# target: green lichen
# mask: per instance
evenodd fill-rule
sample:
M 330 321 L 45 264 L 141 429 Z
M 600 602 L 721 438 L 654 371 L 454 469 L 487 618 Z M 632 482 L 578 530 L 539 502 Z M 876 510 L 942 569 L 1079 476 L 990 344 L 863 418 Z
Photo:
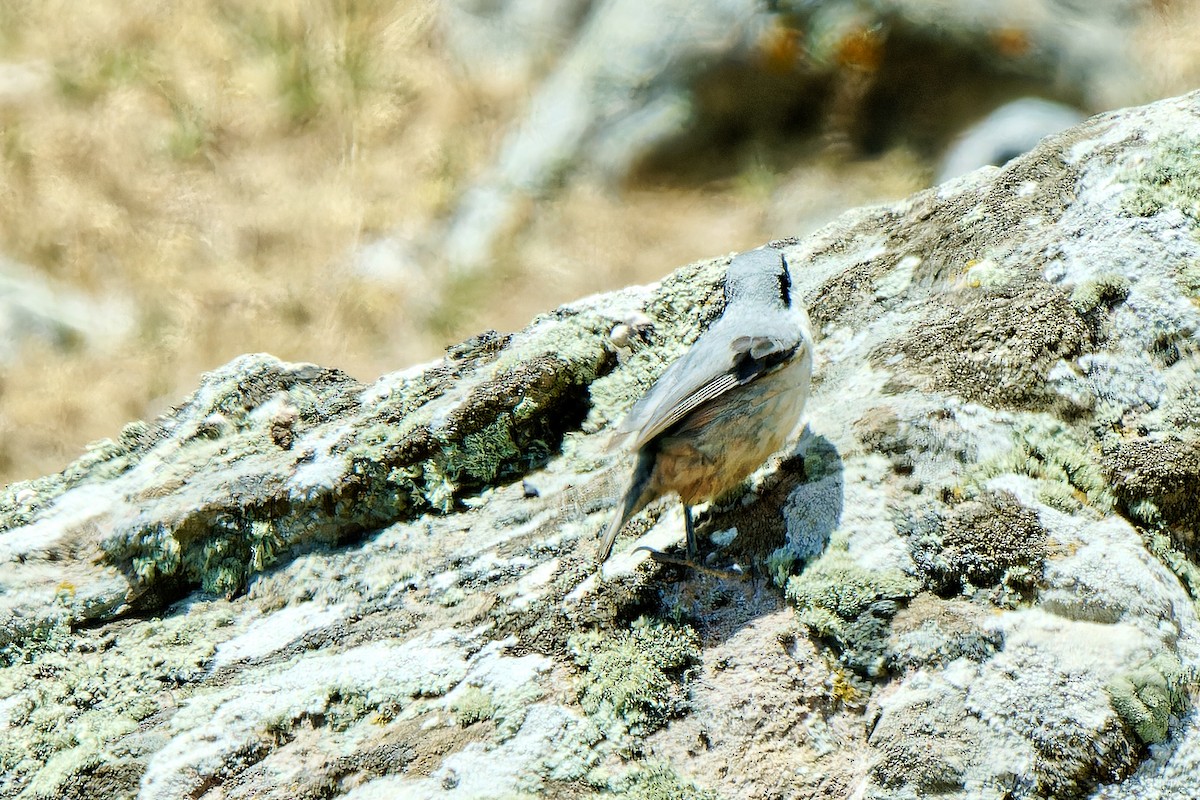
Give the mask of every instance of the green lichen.
M 796 605 L 800 622 L 811 627 L 818 635 L 831 640 L 839 648 L 843 662 L 853 669 L 872 676 L 882 674 L 891 620 L 904 602 L 917 594 L 921 587 L 919 579 L 897 570 L 882 571 L 863 568 L 844 550 L 831 548 L 802 572 L 788 580 L 786 594 Z
M 697 325 L 702 329 L 719 316 L 723 309 L 723 284 L 729 261 L 723 259 L 697 262 L 678 269 L 662 281 L 661 287 L 647 305 L 646 312 L 656 321 L 656 325 L 681 326 L 689 329 Z
M 380 696 L 375 692 L 365 691 L 357 687 L 340 687 L 329 692 L 327 704 L 322 714 L 325 724 L 333 731 L 344 731 L 350 729 L 365 719 L 375 724 L 385 724 L 396 718 L 402 709 L 408 705 L 409 697 Z M 293 728 L 307 715 L 293 716 L 285 720 L 280 720 L 280 724 Z
M 610 791 L 603 796 L 613 796 L 627 800 L 720 800 L 720 795 L 714 791 L 700 788 L 693 782 L 682 777 L 666 762 L 655 761 L 645 763 L 642 768 L 628 773 L 610 785 Z
M 518 478 L 556 452 L 566 432 L 577 429 L 587 411 L 587 385 L 610 368 L 614 360 L 599 331 L 604 322 L 597 315 L 560 309 L 554 325 L 528 334 L 521 357 L 480 366 L 468 375 L 454 372 L 471 366 L 451 358 L 419 375 L 400 379 L 378 403 L 362 407 L 362 387 L 341 373 L 308 365 L 289 365 L 265 355 L 244 356 L 209 374 L 194 395 L 156 424 L 130 424 L 117 442 L 101 442 L 61 474 L 0 491 L 0 530 L 38 520 L 62 493 L 83 483 L 113 481 L 146 460 L 153 463 L 129 500 L 141 504 L 141 513 L 97 540 L 108 562 L 128 575 L 133 590 L 90 610 L 89 618 L 103 618 L 111 609 L 128 604 L 139 610 L 160 608 L 193 587 L 228 598 L 243 592 L 251 579 L 284 559 L 428 512 L 449 513 L 486 487 Z M 297 492 L 290 478 L 300 468 L 326 480 Z M 20 639 L 30 632 L 25 627 L 3 632 L 0 641 Z M 292 450 L 304 438 L 322 445 Z M 466 388 L 459 396 L 447 395 L 452 387 Z M 131 487 L 116 487 L 113 495 L 122 496 Z M 341 434 L 335 442 L 324 432 Z
M 1128 295 L 1132 285 L 1128 278 L 1120 274 L 1106 273 L 1081 283 L 1072 290 L 1069 301 L 1078 313 L 1085 314 L 1101 306 L 1109 306 L 1124 300 Z
M 478 722 L 491 719 L 497 709 L 494 694 L 479 687 L 472 686 L 466 689 L 455 701 L 450 704 L 450 709 L 455 715 L 459 725 L 465 727 Z
M 339 733 L 347 731 L 374 713 L 373 721 L 380 723 L 388 721 L 395 716 L 395 709 L 388 704 L 381 714 L 381 704 L 370 704 L 362 692 L 350 692 L 344 693 L 329 689 L 321 700 L 320 722 L 315 722 L 309 712 L 298 712 L 290 708 L 266 717 L 261 721 L 257 735 L 259 746 L 269 742 L 270 747 L 277 748 L 294 739 L 298 729 L 320 726 Z
M 776 549 L 766 558 L 766 569 L 774 584 L 780 588 L 784 588 L 792 574 L 798 559 L 790 547 L 785 546 Z
M 1087 506 L 1101 513 L 1109 512 L 1114 506 L 1114 497 L 1101 465 L 1096 448 L 1088 446 L 1074 429 L 1057 419 L 1046 415 L 1030 415 L 1013 422 L 1013 447 L 1003 455 L 980 464 L 966 473 L 957 491 L 967 498 L 983 494 L 986 482 L 999 475 L 1014 474 L 1029 476 L 1040 482 L 1038 499 L 1069 514 Z
M 497 740 L 502 741 L 509 739 L 517 733 L 523 724 L 530 705 L 544 696 L 540 688 L 532 684 L 528 684 L 513 692 L 500 692 L 496 698 L 496 706 L 491 717 L 495 727 Z M 590 747 L 587 754 L 582 752 L 578 754 L 580 763 L 586 761 L 590 753 Z M 596 733 L 597 741 L 600 735 Z
M 1192 559 L 1175 547 L 1171 536 L 1162 531 L 1151 529 L 1143 532 L 1143 537 L 1150 552 L 1163 563 L 1177 576 L 1187 589 L 1193 599 L 1200 600 L 1200 566 Z
M 82 776 L 106 772 L 130 775 L 129 796 L 134 795 L 145 762 L 119 754 L 109 743 L 137 729 L 142 721 L 166 707 L 178 705 L 187 695 L 186 684 L 202 676 L 215 649 L 214 633 L 229 622 L 224 602 L 194 603 L 187 613 L 152 621 L 114 633 L 99 629 L 74 632 L 62 625 L 34 642 L 27 640 L 20 652 L 7 647 L 7 666 L 0 670 L 0 696 L 9 700 L 8 725 L 0 741 L 0 796 L 67 797 L 61 786 Z
M 513 419 L 506 414 L 479 431 L 466 435 L 462 441 L 447 444 L 435 459 L 439 473 L 452 483 L 489 484 L 495 481 L 503 465 L 522 456 L 521 450 L 513 439 Z M 544 445 L 528 455 L 534 461 L 544 459 L 548 454 L 548 449 Z
M 1085 504 L 1081 498 L 1077 489 L 1069 484 L 1057 482 L 1047 482 L 1043 481 L 1037 491 L 1037 500 L 1049 507 L 1066 514 L 1072 514 L 1081 510 Z
M 68 651 L 73 640 L 71 628 L 62 613 L 51 615 L 25 632 L 23 636 L 6 641 L 0 648 L 0 668 L 32 662 L 46 653 L 59 653 Z M 68 596 L 73 593 L 72 588 L 66 588 L 59 593 Z M 59 602 L 63 604 L 69 603 L 69 597 L 59 597 Z
M 588 408 L 584 389 L 609 370 L 614 359 L 603 343 L 605 321 L 594 314 L 567 314 L 561 310 L 533 324 L 539 336 L 521 348 L 503 353 L 495 363 L 491 380 L 475 389 L 456 413 L 452 413 L 444 424 L 430 426 L 434 448 L 425 471 L 444 477 L 458 495 L 516 478 L 547 460 L 557 450 L 566 431 L 579 427 Z
M 1200 260 L 1190 260 L 1182 264 L 1177 268 L 1176 277 L 1181 290 L 1191 298 L 1194 303 L 1200 303 Z
M 1131 519 L 1145 526 L 1156 527 L 1161 526 L 1164 522 L 1162 514 L 1157 505 L 1153 500 L 1143 498 L 1132 502 L 1128 505 L 1127 512 Z
M 525 720 L 529 707 L 544 696 L 544 691 L 532 681 L 513 689 L 495 689 L 485 686 L 469 686 L 455 697 L 448 706 L 460 726 L 467 727 L 478 722 L 491 721 L 494 726 L 496 740 L 501 742 L 509 739 L 518 732 Z
M 209 520 L 206 529 L 193 520 L 173 528 L 158 523 L 133 533 L 127 538 L 118 538 L 104 542 L 105 548 L 115 560 L 129 564 L 134 577 L 144 586 L 152 586 L 162 581 L 183 579 L 212 594 L 231 597 L 243 589 L 250 577 L 272 567 L 289 544 L 288 532 L 273 519 L 226 513 Z
M 1122 174 L 1121 179 L 1132 185 L 1121 206 L 1124 213 L 1131 216 L 1151 217 L 1168 208 L 1177 209 L 1195 222 L 1200 222 L 1200 156 L 1200 140 L 1187 138 L 1155 143 L 1148 157 Z
M 579 426 L 587 410 L 586 386 L 610 366 L 612 357 L 596 332 L 597 320 L 585 314 L 559 314 L 562 318 L 518 356 L 506 354 L 476 376 L 465 396 L 435 408 L 420 402 L 445 397 L 445 389 L 431 373 L 403 382 L 365 419 L 353 421 L 334 453 L 315 456 L 330 459 L 331 484 L 301 495 L 290 491 L 285 479 L 293 466 L 286 453 L 298 433 L 289 426 L 285 436 L 277 430 L 281 420 L 300 430 L 352 401 L 339 393 L 345 382 L 314 368 L 294 374 L 275 361 L 230 364 L 183 406 L 201 416 L 194 436 L 168 444 L 178 449 L 162 455 L 163 495 L 183 489 L 200 475 L 213 480 L 220 465 L 238 463 L 230 483 L 214 487 L 210 501 L 190 509 L 182 520 L 154 523 L 107 538 L 102 545 L 110 560 L 133 574 L 142 593 L 151 598 L 155 587 L 199 585 L 205 591 L 229 597 L 242 592 L 250 579 L 288 556 L 428 512 L 449 513 L 483 488 L 520 477 L 555 453 L 565 433 Z M 257 405 L 269 401 L 299 411 L 267 415 Z M 281 402 L 280 386 L 286 386 L 287 402 Z
M 806 482 L 814 483 L 832 475 L 840 473 L 842 469 L 842 460 L 830 441 L 817 435 L 805 452 L 803 460 L 803 469 Z
M 1156 744 L 1166 739 L 1170 714 L 1180 714 L 1187 708 L 1187 686 L 1195 683 L 1196 676 L 1191 674 L 1174 654 L 1163 652 L 1123 674 L 1113 678 L 1106 687 L 1113 708 L 1125 724 L 1146 744 Z
M 610 740 L 620 741 L 629 736 L 641 738 L 666 724 L 668 720 L 685 712 L 688 707 L 687 684 L 701 656 L 697 633 L 688 626 L 676 626 L 642 617 L 635 621 L 629 630 L 612 632 L 590 631 L 569 637 L 568 647 L 578 665 L 584 668 L 579 684 L 580 703 Z

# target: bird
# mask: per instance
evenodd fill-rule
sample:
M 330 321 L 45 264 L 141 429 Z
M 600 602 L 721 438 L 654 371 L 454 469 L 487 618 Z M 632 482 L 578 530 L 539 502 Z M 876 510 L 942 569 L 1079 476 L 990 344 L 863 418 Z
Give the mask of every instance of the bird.
M 616 427 L 617 441 L 633 439 L 630 449 L 636 454 L 635 465 L 620 505 L 601 540 L 597 560 L 602 565 L 611 554 L 614 542 L 628 520 L 657 498 L 675 492 L 683 504 L 688 558 L 681 560 L 645 547 L 656 560 L 704 569 L 695 559 L 698 551 L 691 506 L 726 495 L 783 446 L 799 426 L 810 389 L 813 360 L 811 324 L 800 300 L 793 295 L 791 277 L 783 252 L 765 247 L 738 254 L 728 266 L 724 284 L 725 309 L 720 317 L 694 342 L 687 352 L 669 366 Z

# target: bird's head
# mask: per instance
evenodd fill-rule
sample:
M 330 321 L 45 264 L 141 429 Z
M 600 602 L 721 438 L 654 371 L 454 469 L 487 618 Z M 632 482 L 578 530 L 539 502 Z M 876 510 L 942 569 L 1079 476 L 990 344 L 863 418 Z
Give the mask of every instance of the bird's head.
M 791 279 L 784 256 L 780 251 L 770 248 L 761 248 L 740 254 L 734 258 L 728 269 L 725 282 L 725 296 L 727 305 L 751 303 L 764 310 L 789 308 L 791 304 Z

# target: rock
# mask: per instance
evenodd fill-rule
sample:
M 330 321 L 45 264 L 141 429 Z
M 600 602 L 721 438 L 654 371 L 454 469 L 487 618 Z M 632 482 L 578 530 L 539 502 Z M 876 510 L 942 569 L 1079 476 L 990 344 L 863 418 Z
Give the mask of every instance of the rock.
M 557 181 L 585 163 L 618 179 L 648 150 L 686 128 L 692 115 L 687 86 L 706 63 L 749 53 L 765 14 L 749 0 L 707 0 L 698 6 L 676 0 L 604 0 L 593 5 L 579 33 L 532 96 L 526 116 L 506 138 L 494 163 L 461 198 L 442 239 L 444 256 L 453 267 L 471 271 L 487 260 L 498 238 L 514 226 L 521 201 L 546 191 Z
M 335 370 L 249 354 L 209 374 L 178 409 L 96 445 L 63 473 L 7 487 L 0 496 L 0 796 L 72 798 L 485 798 L 518 796 L 980 798 L 1159 798 L 1200 794 L 1200 724 L 1193 709 L 1200 670 L 1200 557 L 1194 538 L 1200 307 L 1197 153 L 1200 93 L 1100 116 L 1047 140 L 1001 169 L 982 169 L 894 205 L 851 211 L 809 239 L 780 241 L 816 326 L 818 360 L 806 434 L 732 496 L 697 514 L 700 539 L 749 575 L 738 581 L 657 565 L 635 546 L 680 547 L 684 535 L 678 503 L 659 503 L 637 518 L 601 570 L 591 557 L 628 465 L 608 449 L 608 428 L 719 312 L 725 257 L 682 268 L 659 284 L 588 298 L 544 314 L 515 335 L 483 334 L 450 349 L 445 358 L 361 384 Z
M 132 326 L 132 312 L 126 303 L 115 298 L 95 299 L 58 285 L 28 268 L 0 257 L 0 364 L 12 362 L 31 341 L 55 348 L 65 349 L 112 343 L 127 334 Z
M 363 271 L 380 275 L 378 252 L 421 250 L 445 259 L 454 269 L 470 272 L 491 261 L 497 243 L 516 228 L 530 199 L 548 195 L 580 173 L 596 175 L 615 186 L 652 167 L 693 172 L 701 161 L 711 171 L 738 171 L 736 139 L 757 137 L 768 143 L 817 134 L 875 153 L 899 139 L 923 149 L 938 147 L 979 114 L 1035 84 L 1056 98 L 1096 110 L 1138 98 L 1138 73 L 1127 51 L 1127 32 L 1145 8 L 1138 0 L 1108 0 L 1083 6 L 1064 0 L 1044 0 L 1000 7 L 984 2 L 941 4 L 896 0 L 866 5 L 853 1 L 757 3 L 752 0 L 604 0 L 553 4 L 554 12 L 528 2 L 489 5 L 462 0 L 444 5 L 442 21 L 452 50 L 469 73 L 490 76 L 533 73 L 535 62 L 548 66 L 521 119 L 507 135 L 490 166 L 462 194 L 444 230 L 415 243 L 367 246 L 372 254 L 356 259 Z M 994 160 L 1000 148 L 1010 157 L 1031 148 L 1040 137 L 1077 122 L 1062 105 L 1027 99 L 998 111 L 966 140 L 942 171 L 944 178 Z M 827 220 L 830 197 L 822 197 L 806 216 Z
M 538 71 L 563 49 L 592 5 L 591 0 L 574 0 L 570 2 L 544 3 L 537 0 L 519 0 L 503 3 L 492 3 L 485 0 L 455 0 L 439 5 L 440 27 L 446 44 L 455 61 L 467 69 L 472 83 L 522 86 L 535 77 Z
M 1000 107 L 964 131 L 943 158 L 936 179 L 939 183 L 985 165 L 1002 166 L 1013 158 L 1031 149 L 1044 137 L 1061 131 L 1082 121 L 1083 115 L 1074 108 L 1038 98 L 1021 98 Z

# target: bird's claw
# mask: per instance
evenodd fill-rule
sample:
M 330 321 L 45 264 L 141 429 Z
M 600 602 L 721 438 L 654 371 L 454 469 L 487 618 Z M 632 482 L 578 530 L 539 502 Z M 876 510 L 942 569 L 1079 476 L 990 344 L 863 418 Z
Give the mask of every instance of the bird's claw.
M 747 576 L 740 568 L 734 567 L 733 569 L 725 570 L 708 566 L 690 558 L 679 557 L 667 554 L 647 546 L 639 546 L 632 552 L 645 551 L 657 563 L 679 566 L 692 569 L 711 576 L 726 580 L 743 579 Z

